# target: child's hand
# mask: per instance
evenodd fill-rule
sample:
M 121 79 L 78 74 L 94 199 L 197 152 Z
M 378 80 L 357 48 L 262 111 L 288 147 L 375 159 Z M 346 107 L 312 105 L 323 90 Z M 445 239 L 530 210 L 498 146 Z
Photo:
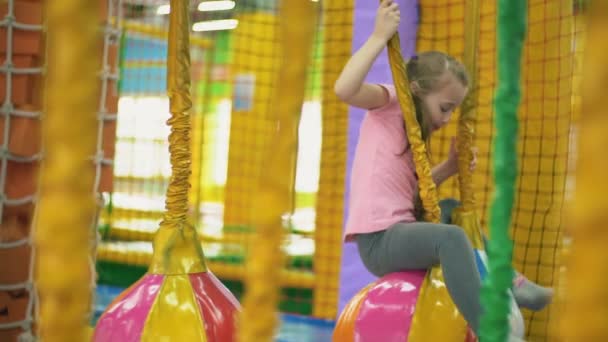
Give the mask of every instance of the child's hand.
M 400 11 L 397 3 L 393 0 L 383 0 L 381 3 L 377 13 L 374 31 L 372 35 L 381 39 L 384 41 L 388 41 L 394 35 L 398 28 L 400 20 Z
M 457 141 L 454 136 L 451 141 L 450 151 L 448 157 L 448 163 L 450 167 L 454 174 L 458 173 L 458 154 Z M 471 172 L 474 171 L 477 165 L 477 147 L 472 147 L 471 151 L 472 155 L 472 159 L 469 167 Z

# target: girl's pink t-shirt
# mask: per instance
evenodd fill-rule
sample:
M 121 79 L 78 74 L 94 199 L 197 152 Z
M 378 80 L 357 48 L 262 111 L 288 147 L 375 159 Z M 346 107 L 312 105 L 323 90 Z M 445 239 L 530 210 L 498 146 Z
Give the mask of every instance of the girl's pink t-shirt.
M 384 106 L 367 112 L 361 125 L 359 138 L 353 163 L 350 183 L 349 212 L 345 232 L 345 241 L 351 241 L 356 234 L 376 232 L 383 230 L 398 222 L 411 222 L 415 221 L 413 200 L 417 182 L 411 149 L 408 142 L 404 127 L 403 115 L 398 102 L 394 86 L 390 85 L 382 85 L 387 91 L 389 95 L 389 102 Z

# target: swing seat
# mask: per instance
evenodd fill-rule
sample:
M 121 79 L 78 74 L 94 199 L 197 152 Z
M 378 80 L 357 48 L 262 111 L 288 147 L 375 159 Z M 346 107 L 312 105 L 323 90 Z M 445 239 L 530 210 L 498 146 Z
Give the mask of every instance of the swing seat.
M 337 322 L 333 337 L 334 342 L 358 341 L 362 342 L 383 341 L 407 341 L 411 338 L 410 333 L 412 327 L 419 319 L 432 319 L 439 330 L 451 330 L 452 324 L 445 324 L 451 318 L 435 314 L 430 317 L 420 317 L 416 311 L 416 307 L 424 290 L 425 278 L 430 270 L 413 270 L 390 273 L 369 284 L 355 295 L 343 310 Z M 464 324 L 464 331 L 454 331 L 454 335 L 448 331 L 444 331 L 445 334 L 454 336 L 448 341 L 469 342 L 477 341 L 474 336 Z M 438 298 L 434 301 L 437 306 L 448 306 Z
M 333 342 L 413 341 L 432 341 L 439 340 L 449 342 L 477 342 L 477 338 L 457 311 L 448 296 L 440 296 L 436 290 L 446 285 L 435 277 L 437 268 L 426 270 L 413 270 L 390 273 L 367 285 L 352 298 L 339 316 L 333 337 Z M 511 294 L 511 313 L 510 317 L 513 336 L 524 337 L 524 324 L 523 317 Z M 475 249 L 478 268 L 483 279 L 486 273 L 487 258 L 484 251 Z M 421 327 L 433 327 L 427 330 L 411 329 L 416 326 Z M 430 278 L 425 282 L 426 277 Z

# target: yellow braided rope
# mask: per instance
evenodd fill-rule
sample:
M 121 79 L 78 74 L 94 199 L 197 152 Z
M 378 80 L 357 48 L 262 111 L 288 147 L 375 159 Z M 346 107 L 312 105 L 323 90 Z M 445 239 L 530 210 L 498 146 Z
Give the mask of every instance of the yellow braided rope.
M 477 56 L 480 32 L 480 0 L 465 0 L 465 21 L 464 25 L 467 29 L 464 40 L 464 63 L 470 75 L 469 92 L 462 106 L 458 127 L 458 145 L 459 157 L 458 161 L 461 202 L 461 207 L 454 211 L 452 219 L 453 223 L 465 230 L 474 248 L 483 249 L 483 242 L 480 221 L 476 211 L 472 175 L 470 165 L 473 156 L 472 151 L 477 113 L 476 109 L 478 96 L 477 81 Z
M 89 158 L 95 151 L 97 122 L 96 115 L 99 92 L 98 72 L 101 60 L 101 32 L 97 24 L 99 20 L 99 2 L 87 0 L 51 1 L 45 3 L 45 18 L 47 34 L 47 69 L 45 86 L 46 108 L 43 124 L 43 141 L 45 148 L 45 155 L 41 170 L 40 200 L 34 237 L 36 256 L 35 276 L 40 298 L 38 324 L 39 336 L 42 341 L 79 342 L 85 341 L 88 332 L 86 328 L 87 316 L 90 307 L 91 275 L 89 260 L 90 224 L 95 214 L 95 198 L 92 193 L 94 178 L 94 169 Z
M 169 139 L 170 160 L 172 168 L 172 173 L 166 196 L 166 211 L 154 240 L 154 252 L 150 268 L 150 273 L 163 274 L 178 274 L 197 273 L 206 271 L 204 256 L 196 231 L 188 222 L 188 192 L 190 187 L 189 180 L 191 172 L 190 119 L 190 112 L 192 105 L 190 90 L 190 81 L 189 20 L 189 0 L 171 0 L 170 4 L 171 8 L 168 41 L 168 54 L 167 58 L 168 78 L 168 94 L 170 101 L 171 117 L 168 122 L 171 128 Z
M 415 168 L 419 178 L 419 189 L 420 195 L 426 215 L 425 219 L 430 222 L 440 222 L 440 209 L 438 203 L 437 191 L 436 186 L 432 178 L 431 168 L 427 152 L 427 147 L 421 136 L 421 129 L 419 124 L 416 119 L 414 107 L 410 92 L 409 83 L 406 71 L 406 66 L 401 53 L 400 41 L 398 34 L 395 34 L 388 44 L 388 54 L 394 82 L 405 123 L 407 136 L 412 149 L 413 157 Z
M 453 303 L 445 285 L 440 267 L 436 266 L 429 270 L 422 285 L 416 308 L 416 314 L 413 319 L 408 340 L 412 342 L 429 341 L 460 342 L 464 340 L 467 332 L 466 323 Z M 388 43 L 388 54 L 392 73 L 401 109 L 403 113 L 406 129 L 406 133 L 411 146 L 416 170 L 419 177 L 419 191 L 425 212 L 425 219 L 430 222 L 440 222 L 440 214 L 436 186 L 433 180 L 425 142 L 421 139 L 421 128 L 415 117 L 415 111 L 412 100 L 404 61 L 402 57 L 398 33 Z
M 281 246 L 283 236 L 282 215 L 292 209 L 296 164 L 299 120 L 305 92 L 305 80 L 311 54 L 317 15 L 317 4 L 308 0 L 281 0 L 280 17 L 280 40 L 282 64 L 278 78 L 275 96 L 276 101 L 272 109 L 277 124 L 271 146 L 267 146 L 265 153 L 265 163 L 266 171 L 262 173 L 259 186 L 258 198 L 253 208 L 252 218 L 256 231 L 247 265 L 246 282 L 246 292 L 243 302 L 239 340 L 249 342 L 272 341 L 277 320 L 276 312 L 279 296 L 280 271 L 284 263 L 284 255 Z
M 582 108 L 578 146 L 579 152 L 576 170 L 576 185 L 574 205 L 571 210 L 572 218 L 571 232 L 573 243 L 569 256 L 567 271 L 567 287 L 565 293 L 566 306 L 563 312 L 560 337 L 565 341 L 608 341 L 608 326 L 605 321 L 608 316 L 608 251 L 608 232 L 605 227 L 608 220 L 608 202 L 606 198 L 608 191 L 608 184 L 605 180 L 605 173 L 608 168 L 608 156 L 605 150 L 608 145 L 608 114 L 605 104 L 605 91 L 608 87 L 608 48 L 608 1 L 593 1 L 590 6 L 588 15 L 587 41 L 583 67 L 582 90 Z
M 480 5 L 479 0 L 465 0 L 465 27 L 467 28 L 465 36 L 464 59 L 464 63 L 470 75 L 469 88 L 469 92 L 462 106 L 458 129 L 459 172 L 460 190 L 462 206 L 465 211 L 470 211 L 475 209 L 475 201 L 472 183 L 472 173 L 470 169 L 470 164 L 472 160 L 472 151 L 476 118 L 476 102 L 478 92 L 476 88 L 477 80 L 477 53 L 479 42 Z

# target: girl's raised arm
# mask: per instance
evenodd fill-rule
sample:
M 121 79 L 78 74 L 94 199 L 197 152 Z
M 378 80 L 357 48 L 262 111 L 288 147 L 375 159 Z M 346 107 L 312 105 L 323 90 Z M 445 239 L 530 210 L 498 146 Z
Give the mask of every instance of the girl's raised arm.
M 400 20 L 400 14 L 398 6 L 393 0 L 384 0 L 378 9 L 374 31 L 370 37 L 366 42 L 349 60 L 343 69 L 334 86 L 334 91 L 341 100 L 353 106 L 366 109 L 372 109 L 381 107 L 389 101 L 388 93 L 380 86 L 371 84 L 364 83 L 365 78 L 374 62 L 389 40 L 397 31 Z

